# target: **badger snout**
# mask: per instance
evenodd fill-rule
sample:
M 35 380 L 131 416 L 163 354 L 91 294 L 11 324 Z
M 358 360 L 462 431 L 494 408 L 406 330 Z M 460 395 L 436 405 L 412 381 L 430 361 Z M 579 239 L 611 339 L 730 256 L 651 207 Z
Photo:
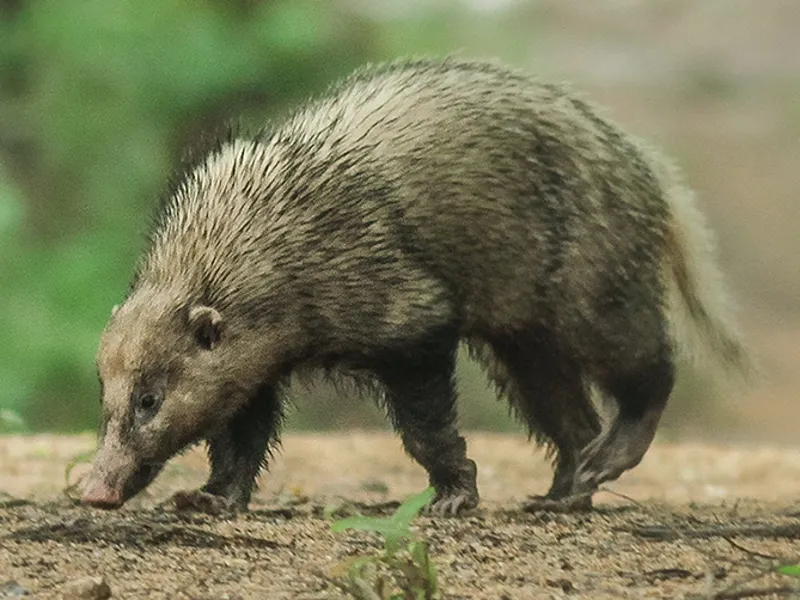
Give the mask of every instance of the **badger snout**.
M 124 503 L 123 495 L 120 490 L 115 489 L 100 478 L 90 477 L 84 487 L 81 502 L 94 507 L 104 509 L 115 509 L 120 507 Z
M 149 462 L 142 462 L 130 448 L 119 443 L 115 437 L 107 436 L 95 457 L 91 470 L 84 484 L 81 503 L 103 509 L 113 509 L 118 508 L 148 485 L 159 472 L 163 463 Z

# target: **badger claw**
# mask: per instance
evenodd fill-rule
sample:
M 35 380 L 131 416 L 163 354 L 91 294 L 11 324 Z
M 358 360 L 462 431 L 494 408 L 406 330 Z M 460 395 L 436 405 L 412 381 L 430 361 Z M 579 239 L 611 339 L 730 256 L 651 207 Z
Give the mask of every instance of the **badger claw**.
M 424 514 L 431 516 L 446 517 L 453 517 L 463 513 L 474 508 L 478 505 L 478 499 L 477 494 L 470 490 L 453 490 L 445 494 L 438 494 L 423 510 Z

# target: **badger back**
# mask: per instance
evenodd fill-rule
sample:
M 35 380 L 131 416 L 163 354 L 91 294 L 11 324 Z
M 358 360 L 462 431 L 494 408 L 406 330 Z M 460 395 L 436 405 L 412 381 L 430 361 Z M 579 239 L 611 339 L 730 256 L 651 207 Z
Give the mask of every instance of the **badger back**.
M 187 176 L 158 221 L 151 249 L 139 272 L 141 278 L 179 282 L 211 304 L 241 306 L 269 291 L 311 275 L 320 291 L 337 280 L 351 290 L 395 280 L 403 265 L 433 273 L 448 288 L 415 290 L 428 295 L 448 294 L 461 300 L 467 313 L 492 310 L 511 319 L 529 318 L 530 298 L 515 297 L 515 290 L 541 289 L 542 282 L 570 279 L 587 287 L 586 277 L 601 278 L 629 261 L 608 259 L 609 247 L 617 257 L 653 250 L 653 261 L 658 245 L 641 241 L 647 231 L 658 237 L 667 211 L 658 185 L 634 146 L 594 110 L 559 86 L 544 84 L 492 64 L 452 61 L 399 63 L 361 70 L 302 108 L 269 134 L 225 143 Z M 569 253 L 594 268 L 574 271 L 580 260 L 564 260 Z M 370 275 L 364 280 L 350 276 L 359 270 Z

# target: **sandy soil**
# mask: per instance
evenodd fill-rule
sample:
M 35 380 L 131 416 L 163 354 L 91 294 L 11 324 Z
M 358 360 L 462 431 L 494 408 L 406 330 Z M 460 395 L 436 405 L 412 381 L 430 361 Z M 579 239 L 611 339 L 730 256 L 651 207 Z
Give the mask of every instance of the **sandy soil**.
M 289 435 L 270 473 L 262 477 L 261 488 L 248 514 L 232 518 L 176 511 L 167 500 L 174 491 L 200 485 L 206 473 L 206 461 L 199 449 L 172 462 L 151 488 L 120 511 L 105 512 L 79 507 L 65 494 L 65 468 L 73 458 L 93 447 L 92 437 L 0 437 L 0 599 L 27 591 L 32 598 L 91 598 L 91 593 L 81 590 L 80 580 L 89 576 L 103 577 L 114 598 L 345 598 L 345 594 L 327 579 L 347 557 L 377 552 L 381 541 L 374 533 L 332 533 L 324 509 L 347 501 L 366 514 L 390 514 L 398 500 L 425 487 L 424 473 L 402 453 L 398 439 L 383 433 L 356 433 L 348 435 Z M 774 560 L 800 562 L 800 453 L 796 448 L 655 444 L 640 466 L 609 487 L 630 500 L 604 491 L 596 496 L 594 512 L 581 514 L 525 513 L 519 508 L 527 495 L 545 491 L 551 473 L 541 453 L 535 452 L 522 436 L 470 434 L 470 454 L 478 463 L 482 505 L 474 514 L 458 519 L 419 519 L 416 530 L 428 540 L 446 598 L 663 598 L 712 597 L 717 592 L 776 587 L 784 592 L 759 597 L 787 597 L 787 586 L 800 585 L 800 580 L 766 573 Z M 71 471 L 71 484 L 81 477 L 85 464 Z

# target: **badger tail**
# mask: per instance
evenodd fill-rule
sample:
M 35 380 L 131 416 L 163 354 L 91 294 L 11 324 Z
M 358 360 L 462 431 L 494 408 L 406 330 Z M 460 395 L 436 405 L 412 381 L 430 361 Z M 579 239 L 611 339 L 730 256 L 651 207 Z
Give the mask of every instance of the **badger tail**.
M 744 344 L 734 316 L 734 307 L 728 296 L 722 276 L 716 265 L 714 240 L 703 215 L 696 206 L 693 194 L 681 181 L 679 172 L 664 159 L 656 161 L 656 169 L 666 195 L 671 214 L 667 231 L 666 248 L 667 313 L 671 335 L 677 352 L 699 366 L 712 366 L 746 383 L 759 371 L 749 351 Z

